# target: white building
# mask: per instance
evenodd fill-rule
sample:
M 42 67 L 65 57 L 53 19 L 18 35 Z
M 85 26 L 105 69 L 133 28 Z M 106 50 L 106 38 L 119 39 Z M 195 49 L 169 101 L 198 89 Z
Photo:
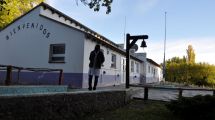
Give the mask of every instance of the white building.
M 88 76 L 89 54 L 94 48 L 96 44 L 100 44 L 105 56 L 105 61 L 102 67 L 101 74 L 98 82 L 98 86 L 103 86 L 125 84 L 125 51 L 116 44 L 106 38 L 57 10 L 50 6 L 42 2 L 41 4 L 17 19 L 0 31 L 0 64 L 7 65 L 11 65 L 23 67 L 49 68 L 58 69 L 64 69 L 64 79 L 63 83 L 76 88 L 86 88 L 88 84 Z M 151 62 L 146 62 L 144 56 L 139 55 L 139 57 L 131 56 L 131 62 L 130 83 L 141 83 L 148 82 L 147 78 L 151 80 L 151 76 L 147 75 L 146 65 L 151 64 Z M 49 73 L 25 72 L 20 73 L 20 84 L 57 84 L 58 74 L 56 73 Z M 0 71 L 0 83 L 3 84 L 5 78 L 3 77 L 4 73 Z
M 161 66 L 151 59 L 147 58 L 147 60 L 146 65 L 147 63 L 146 68 L 146 83 L 154 83 L 159 82 L 161 81 L 163 77 L 162 76 L 162 71 Z

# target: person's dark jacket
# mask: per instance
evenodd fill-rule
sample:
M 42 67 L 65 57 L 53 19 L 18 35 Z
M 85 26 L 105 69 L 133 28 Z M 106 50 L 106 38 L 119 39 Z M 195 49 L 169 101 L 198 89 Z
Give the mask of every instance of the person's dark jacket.
M 99 51 L 98 56 L 97 54 L 97 59 L 95 64 L 95 68 L 98 69 L 102 68 L 101 67 L 101 66 L 105 60 L 103 52 Z M 93 68 L 94 60 L 96 53 L 97 52 L 93 51 L 90 53 L 89 61 L 90 59 L 89 67 L 92 68 Z

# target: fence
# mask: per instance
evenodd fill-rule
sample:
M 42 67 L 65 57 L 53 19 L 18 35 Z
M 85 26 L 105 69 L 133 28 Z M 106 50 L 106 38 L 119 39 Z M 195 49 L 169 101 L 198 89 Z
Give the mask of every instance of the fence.
M 0 65 L 0 70 L 6 71 L 6 76 L 4 84 L 7 85 L 11 85 L 12 75 L 13 70 L 17 70 L 17 78 L 19 81 L 20 77 L 20 72 L 24 70 L 26 71 L 39 72 L 54 72 L 59 71 L 59 74 L 58 85 L 61 85 L 63 80 L 63 70 L 61 69 L 57 69 L 41 68 L 28 68 L 20 67 L 9 65 Z
M 159 89 L 174 90 L 178 90 L 178 98 L 184 97 L 183 96 L 183 92 L 184 90 L 188 90 L 189 92 L 189 90 L 196 91 L 213 91 L 213 96 L 215 96 L 215 89 L 211 89 L 207 88 L 209 89 L 203 88 L 190 88 L 176 87 L 159 87 L 148 85 L 137 85 L 131 84 L 128 86 L 135 87 L 143 87 L 144 89 L 144 100 L 148 100 L 149 93 L 148 95 L 149 89 Z

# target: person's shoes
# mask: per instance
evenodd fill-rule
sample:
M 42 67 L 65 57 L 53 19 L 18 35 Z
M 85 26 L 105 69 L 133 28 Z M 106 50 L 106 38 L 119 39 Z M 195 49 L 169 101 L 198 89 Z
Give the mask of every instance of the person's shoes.
M 92 87 L 89 87 L 88 90 L 91 91 L 92 89 Z
M 93 87 L 93 90 L 96 90 L 96 87 Z

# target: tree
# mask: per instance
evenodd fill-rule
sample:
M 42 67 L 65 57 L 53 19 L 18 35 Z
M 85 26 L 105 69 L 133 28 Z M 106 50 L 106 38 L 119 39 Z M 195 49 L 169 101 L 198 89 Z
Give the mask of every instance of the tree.
M 172 58 L 167 60 L 167 63 L 178 63 L 178 64 L 182 63 L 186 63 L 186 60 L 184 56 L 183 57 L 183 58 L 176 57 L 172 57 Z
M 187 50 L 187 57 L 183 56 L 183 58 L 175 57 L 172 58 L 167 60 L 166 63 L 166 80 L 169 81 L 182 83 L 198 85 L 199 86 L 207 86 L 214 87 L 215 85 L 215 66 L 205 63 L 195 63 L 195 53 L 193 48 L 192 45 L 189 45 Z
M 79 0 L 86 5 L 88 5 L 90 9 L 94 9 L 94 11 L 99 11 L 101 6 L 102 6 L 107 8 L 106 14 L 109 14 L 111 11 L 111 5 L 113 1 L 114 0 L 89 0 L 92 2 L 88 2 L 88 0 Z M 78 2 L 78 0 L 75 1 Z
M 0 0 L 0 11 L 6 10 L 5 9 L 4 5 L 7 4 L 4 0 Z
M 4 3 L 5 4 L 1 4 L 2 11 L 1 9 L 0 14 L 0 29 L 1 29 L 18 17 L 27 12 L 35 6 L 45 0 L 2 0 L 0 1 Z
M 172 57 L 174 58 L 169 59 L 166 61 L 166 65 L 167 81 L 177 82 L 181 83 L 182 82 L 187 82 L 187 67 L 189 66 L 187 66 L 185 57 L 181 58 L 177 57 Z
M 188 64 L 192 64 L 195 63 L 195 53 L 193 48 L 192 45 L 188 45 L 187 54 L 187 62 Z

